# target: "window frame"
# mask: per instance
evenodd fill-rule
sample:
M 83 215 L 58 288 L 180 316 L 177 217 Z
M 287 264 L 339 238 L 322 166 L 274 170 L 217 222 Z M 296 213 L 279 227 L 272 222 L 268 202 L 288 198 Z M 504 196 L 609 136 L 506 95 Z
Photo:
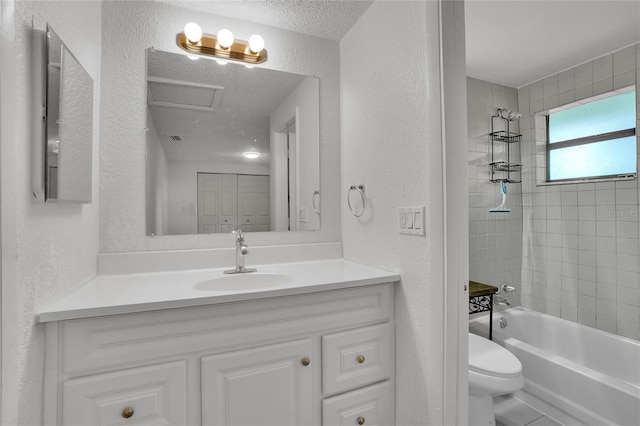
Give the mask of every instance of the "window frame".
M 545 154 L 546 158 L 545 183 L 550 184 L 559 183 L 557 184 L 575 182 L 608 180 L 620 178 L 636 178 L 638 163 L 636 163 L 636 171 L 629 173 L 623 173 L 608 175 L 594 175 L 590 176 L 574 177 L 563 179 L 550 179 L 551 165 L 550 151 L 554 150 L 583 145 L 585 145 L 627 137 L 636 136 L 636 150 L 635 154 L 637 159 L 638 153 L 637 128 L 637 117 L 636 120 L 636 127 L 577 138 L 558 142 L 550 143 L 550 128 L 549 124 L 550 120 L 551 112 L 548 112 L 545 116 L 545 123 L 546 141 Z M 613 91 L 610 96 L 616 96 L 625 92 Z M 634 87 L 627 91 L 636 91 Z M 592 100 L 595 102 L 604 98 Z

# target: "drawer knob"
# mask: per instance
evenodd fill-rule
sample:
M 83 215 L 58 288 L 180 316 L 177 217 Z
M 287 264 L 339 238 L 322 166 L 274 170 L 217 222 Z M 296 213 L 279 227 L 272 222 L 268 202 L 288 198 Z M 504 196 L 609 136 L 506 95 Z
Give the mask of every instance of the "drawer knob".
M 357 357 L 357 362 L 360 364 L 364 364 L 365 362 L 365 356 L 363 355 L 361 355 Z
M 306 367 L 307 366 L 310 364 L 310 359 L 306 357 L 301 360 L 301 364 Z
M 121 414 L 123 418 L 127 419 L 131 418 L 134 414 L 134 409 L 131 407 L 127 407 L 123 409 Z
M 364 425 L 365 423 L 365 418 L 363 417 L 358 417 L 357 420 L 358 425 Z

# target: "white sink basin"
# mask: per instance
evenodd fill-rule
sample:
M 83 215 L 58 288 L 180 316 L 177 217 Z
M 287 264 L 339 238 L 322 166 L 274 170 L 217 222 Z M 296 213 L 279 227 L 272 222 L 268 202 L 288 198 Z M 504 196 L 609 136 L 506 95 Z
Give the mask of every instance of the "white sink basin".
M 252 273 L 228 274 L 223 275 L 204 281 L 197 283 L 194 288 L 198 290 L 207 291 L 231 291 L 258 290 L 267 288 L 271 288 L 290 283 L 293 281 L 292 276 L 276 273 L 268 273 L 254 272 Z

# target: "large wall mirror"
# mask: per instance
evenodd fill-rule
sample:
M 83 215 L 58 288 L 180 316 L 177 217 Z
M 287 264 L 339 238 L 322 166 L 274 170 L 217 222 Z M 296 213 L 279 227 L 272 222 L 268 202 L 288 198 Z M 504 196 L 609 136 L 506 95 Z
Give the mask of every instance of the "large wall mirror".
M 34 196 L 48 202 L 77 203 L 92 203 L 93 119 L 93 80 L 53 29 L 48 25 L 46 32 L 34 31 L 34 94 L 37 98 L 34 102 L 35 114 L 38 121 L 37 132 L 34 138 L 35 147 L 34 158 Z
M 220 63 L 212 59 L 147 49 L 147 64 L 146 219 L 148 235 L 175 235 L 230 232 L 233 228 L 248 232 L 320 230 L 319 145 L 319 82 L 317 78 L 233 63 Z

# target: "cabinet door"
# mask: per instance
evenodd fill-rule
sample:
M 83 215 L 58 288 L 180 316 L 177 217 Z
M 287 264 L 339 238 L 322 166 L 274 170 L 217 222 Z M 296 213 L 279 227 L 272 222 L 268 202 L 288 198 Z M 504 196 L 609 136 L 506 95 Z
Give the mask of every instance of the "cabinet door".
M 94 375 L 66 381 L 63 386 L 63 425 L 119 425 L 123 424 L 138 425 L 186 425 L 186 361 L 170 363 L 117 371 L 110 373 Z
M 198 203 L 197 207 L 198 215 L 198 233 L 218 233 L 218 175 L 210 173 L 198 173 L 197 177 L 198 181 L 197 191 Z
M 256 176 L 256 231 L 264 232 L 265 231 L 270 231 L 270 176 Z
M 359 425 L 372 426 L 387 426 L 393 424 L 393 404 L 391 398 L 390 384 L 387 380 L 386 382 L 381 383 L 356 390 L 323 400 L 322 406 L 323 426 L 355 426 Z
M 294 426 L 317 424 L 312 418 L 312 369 L 321 367 L 319 361 L 311 358 L 311 343 L 308 338 L 294 341 L 213 355 L 202 358 L 202 392 L 203 424 L 210 425 L 245 426 L 253 425 Z
M 237 220 L 237 175 L 233 174 L 220 174 L 218 177 L 218 195 L 219 233 L 227 233 L 238 227 Z
M 238 175 L 238 228 L 246 232 L 252 232 L 256 231 L 255 226 L 256 202 L 256 176 L 252 175 Z

